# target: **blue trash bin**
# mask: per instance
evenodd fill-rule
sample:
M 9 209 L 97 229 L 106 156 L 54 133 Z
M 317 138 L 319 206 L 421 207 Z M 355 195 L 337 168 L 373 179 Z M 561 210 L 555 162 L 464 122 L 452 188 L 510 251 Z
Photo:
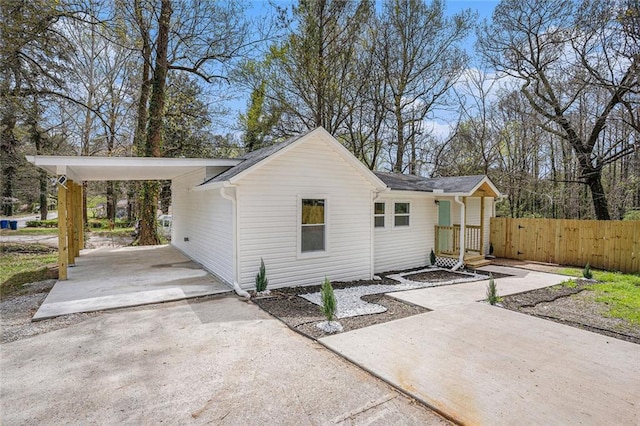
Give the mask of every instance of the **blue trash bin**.
M 15 220 L 11 221 L 9 221 L 10 229 L 13 230 L 17 230 L 18 228 L 18 222 Z
M 9 221 L 7 220 L 0 220 L 0 229 L 8 229 L 9 227 Z

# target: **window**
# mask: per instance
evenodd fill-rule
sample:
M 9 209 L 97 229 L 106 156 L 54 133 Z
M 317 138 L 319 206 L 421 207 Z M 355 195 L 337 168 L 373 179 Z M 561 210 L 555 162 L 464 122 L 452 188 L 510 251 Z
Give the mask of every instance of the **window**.
M 410 214 L 410 203 L 403 202 L 401 203 L 395 203 L 394 210 L 394 226 L 398 227 L 401 226 L 409 226 L 410 222 L 409 218 Z
M 376 228 L 379 227 L 385 227 L 385 205 L 384 201 L 379 203 L 374 203 L 374 225 Z
M 301 208 L 301 252 L 325 251 L 325 199 L 302 199 Z

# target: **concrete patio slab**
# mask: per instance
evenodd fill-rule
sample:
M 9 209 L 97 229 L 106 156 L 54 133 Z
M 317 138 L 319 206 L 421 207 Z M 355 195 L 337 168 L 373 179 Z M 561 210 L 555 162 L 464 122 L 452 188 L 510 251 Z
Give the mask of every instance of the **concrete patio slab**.
M 487 280 L 452 285 L 391 293 L 386 294 L 397 299 L 433 310 L 444 306 L 466 304 L 486 299 Z M 563 275 L 551 274 L 508 267 L 488 266 L 477 269 L 488 272 L 499 272 L 512 275 L 513 276 L 495 279 L 499 296 L 503 296 L 555 285 L 567 280 L 569 277 Z
M 229 295 L 214 298 L 182 301 L 103 313 L 70 327 L 10 343 L 0 345 L 0 425 L 126 424 L 157 425 L 254 425 L 267 424 L 290 425 L 445 425 L 447 421 L 316 343 L 297 334 L 253 304 Z
M 37 320 L 68 314 L 134 306 L 230 292 L 232 290 L 170 245 L 154 246 L 106 248 L 91 250 L 83 250 L 80 257 L 76 259 L 76 265 L 68 269 L 68 280 L 57 282 L 33 318 Z
M 463 424 L 520 425 L 563 424 L 594 424 L 637 425 L 640 404 L 640 346 L 556 323 L 480 303 L 466 303 L 441 307 L 435 311 L 320 339 L 321 343 L 400 389 Z M 442 289 L 425 289 L 419 291 L 426 293 Z

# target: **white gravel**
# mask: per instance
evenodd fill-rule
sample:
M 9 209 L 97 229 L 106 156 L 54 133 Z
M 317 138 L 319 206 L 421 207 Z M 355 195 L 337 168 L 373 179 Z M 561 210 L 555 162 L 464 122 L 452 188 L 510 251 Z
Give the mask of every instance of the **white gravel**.
M 344 318 L 385 312 L 387 309 L 383 306 L 367 302 L 361 299 L 362 296 L 376 294 L 447 285 L 486 279 L 485 275 L 463 272 L 458 272 L 462 277 L 455 280 L 434 282 L 422 282 L 407 280 L 404 276 L 430 271 L 442 270 L 450 271 L 442 268 L 428 268 L 422 270 L 390 275 L 387 277 L 399 282 L 399 284 L 375 285 L 371 285 L 357 286 L 334 290 L 337 302 L 337 307 L 336 318 Z M 317 305 L 322 306 L 320 292 L 300 294 L 299 296 Z
M 331 334 L 343 331 L 343 327 L 339 322 L 335 321 L 324 321 L 317 324 L 316 323 L 316 327 L 325 332 Z

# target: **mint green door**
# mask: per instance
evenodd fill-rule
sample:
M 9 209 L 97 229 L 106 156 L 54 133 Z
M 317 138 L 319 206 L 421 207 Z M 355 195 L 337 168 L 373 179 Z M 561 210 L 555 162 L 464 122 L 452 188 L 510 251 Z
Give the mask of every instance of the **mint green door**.
M 438 232 L 438 252 L 443 253 L 453 253 L 453 249 L 452 245 L 453 241 L 453 228 L 447 228 L 443 229 L 441 227 Z M 450 201 L 440 200 L 438 204 L 438 225 L 442 227 L 451 227 L 451 220 Z

